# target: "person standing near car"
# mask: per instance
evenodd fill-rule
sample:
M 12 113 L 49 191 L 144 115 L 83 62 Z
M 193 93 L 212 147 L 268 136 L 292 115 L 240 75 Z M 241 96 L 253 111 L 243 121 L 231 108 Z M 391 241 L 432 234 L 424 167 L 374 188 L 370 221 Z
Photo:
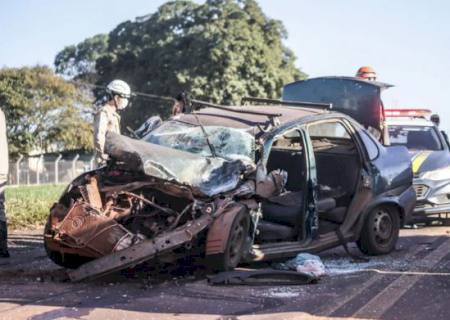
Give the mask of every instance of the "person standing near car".
M 430 120 L 438 129 L 439 131 L 440 125 L 440 118 L 438 114 L 433 114 L 430 116 Z M 441 130 L 440 131 L 443 136 L 448 147 L 450 148 L 450 143 L 448 139 L 448 137 L 445 131 Z
M 120 123 L 121 119 L 117 111 L 125 109 L 127 107 L 131 94 L 131 90 L 128 84 L 124 81 L 115 79 L 106 86 L 107 97 L 107 101 L 104 105 L 100 107 L 94 118 L 94 142 L 95 154 L 97 166 L 101 166 L 105 164 L 109 156 L 104 152 L 106 133 L 109 131 L 120 134 Z
M 7 240 L 7 224 L 6 220 L 5 199 L 5 195 L 4 193 L 7 182 L 7 178 L 9 166 L 8 148 L 6 132 L 6 121 L 4 113 L 0 107 L 0 258 L 7 258 L 10 256 L 8 251 Z
M 187 92 L 183 91 L 176 96 L 174 103 L 172 107 L 172 116 L 175 116 L 182 113 L 190 113 L 191 109 L 191 106 L 189 94 Z
M 377 79 L 377 75 L 375 71 L 372 67 L 368 66 L 362 66 L 357 70 L 356 77 L 364 80 L 371 81 L 376 81 Z M 380 141 L 382 137 L 382 132 L 381 132 L 377 129 L 370 126 L 369 125 L 366 129 L 378 140 Z

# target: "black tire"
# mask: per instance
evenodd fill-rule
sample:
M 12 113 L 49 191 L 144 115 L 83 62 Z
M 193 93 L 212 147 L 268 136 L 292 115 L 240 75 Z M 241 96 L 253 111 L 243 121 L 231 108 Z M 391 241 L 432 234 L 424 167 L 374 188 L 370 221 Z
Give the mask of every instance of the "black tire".
M 398 210 L 393 207 L 387 206 L 380 206 L 373 209 L 367 216 L 357 244 L 359 248 L 364 254 L 373 255 L 378 255 L 387 254 L 394 250 L 399 235 L 400 223 L 400 218 Z
M 248 213 L 244 210 L 241 210 L 235 217 L 231 226 L 227 244 L 226 243 L 225 253 L 213 255 L 207 257 L 207 263 L 210 269 L 217 272 L 233 270 L 239 263 L 247 246 L 249 234 L 250 220 Z
M 47 241 L 44 237 L 44 247 L 48 257 L 56 264 L 65 268 L 71 269 L 75 269 L 83 264 L 92 260 L 91 258 L 81 256 L 73 254 L 62 254 L 58 251 L 54 251 L 48 248 Z M 48 221 L 45 226 L 44 230 L 44 234 L 50 234 L 50 221 Z

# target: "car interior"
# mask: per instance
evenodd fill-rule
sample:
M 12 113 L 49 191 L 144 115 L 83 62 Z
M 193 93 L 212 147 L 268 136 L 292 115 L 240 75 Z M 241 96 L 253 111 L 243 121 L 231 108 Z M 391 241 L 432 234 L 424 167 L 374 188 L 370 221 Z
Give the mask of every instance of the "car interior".
M 361 166 L 358 151 L 350 135 L 340 122 L 334 121 L 330 122 L 321 122 L 309 125 L 308 130 L 313 146 L 319 190 L 317 206 L 319 218 L 319 233 L 326 233 L 334 230 L 344 221 L 348 208 L 356 189 Z M 255 239 L 259 242 L 266 242 L 303 240 L 306 234 L 304 217 L 305 207 L 304 190 L 306 190 L 306 165 L 305 150 L 300 132 L 296 130 L 284 134 L 275 140 L 270 151 L 266 167 L 268 172 L 278 169 L 285 170 L 288 174 L 287 182 L 285 187 L 286 191 L 277 196 L 272 197 L 263 201 L 262 206 L 263 217 L 258 226 L 259 233 Z
M 258 227 L 259 233 L 256 240 L 262 242 L 271 241 L 290 241 L 303 238 L 304 232 L 304 221 L 302 221 L 302 214 L 304 211 L 304 192 L 306 181 L 306 162 L 303 143 L 301 135 L 299 131 L 293 130 L 275 139 L 271 148 L 266 166 L 268 172 L 279 169 L 283 170 L 287 172 L 287 181 L 285 187 L 286 191 L 278 195 L 264 200 L 262 204 L 263 219 L 259 222 Z
M 327 122 L 321 122 L 309 125 L 308 132 L 312 142 L 316 163 L 317 177 L 319 188 L 319 201 L 318 205 L 319 223 L 319 232 L 324 233 L 335 230 L 338 226 L 344 222 L 349 205 L 355 193 L 359 178 L 361 167 L 360 156 L 354 142 L 346 129 L 342 123 L 337 121 L 329 121 Z

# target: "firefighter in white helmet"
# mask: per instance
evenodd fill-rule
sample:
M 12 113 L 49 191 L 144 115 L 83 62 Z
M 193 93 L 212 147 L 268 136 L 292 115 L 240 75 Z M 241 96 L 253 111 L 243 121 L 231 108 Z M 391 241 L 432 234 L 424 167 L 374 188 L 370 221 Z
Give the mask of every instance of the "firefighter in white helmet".
M 110 131 L 120 134 L 120 116 L 117 112 L 118 110 L 122 110 L 127 107 L 131 93 L 130 87 L 125 81 L 119 80 L 114 80 L 108 84 L 106 88 L 107 97 L 107 101 L 104 105 L 100 107 L 94 118 L 94 146 L 97 166 L 105 165 L 108 155 L 104 153 L 105 142 L 105 137 L 107 132 Z

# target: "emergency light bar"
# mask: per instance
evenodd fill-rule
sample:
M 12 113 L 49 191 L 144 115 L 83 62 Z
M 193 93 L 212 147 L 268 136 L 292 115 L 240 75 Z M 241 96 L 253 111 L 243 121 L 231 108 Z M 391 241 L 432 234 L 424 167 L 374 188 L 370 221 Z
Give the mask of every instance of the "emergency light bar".
M 432 113 L 432 111 L 428 109 L 385 109 L 384 112 L 385 117 L 420 117 L 424 118 Z

